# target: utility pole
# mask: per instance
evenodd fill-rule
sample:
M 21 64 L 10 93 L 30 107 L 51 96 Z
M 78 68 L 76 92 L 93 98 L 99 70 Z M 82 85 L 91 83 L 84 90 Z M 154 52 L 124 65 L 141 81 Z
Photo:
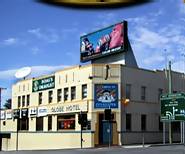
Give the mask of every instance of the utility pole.
M 172 94 L 172 82 L 171 69 L 171 61 L 169 61 L 169 74 L 168 72 L 169 78 L 169 94 Z M 169 123 L 169 143 L 172 144 L 172 135 L 171 124 L 171 120 Z

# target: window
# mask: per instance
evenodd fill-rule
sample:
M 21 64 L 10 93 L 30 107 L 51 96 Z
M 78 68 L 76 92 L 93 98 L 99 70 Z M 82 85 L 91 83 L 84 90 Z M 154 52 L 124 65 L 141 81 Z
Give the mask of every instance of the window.
M 18 119 L 17 122 L 17 127 L 18 125 L 17 129 L 20 130 L 28 130 L 29 126 L 29 119 L 27 118 L 23 119 L 25 118 L 21 119 Z
M 58 89 L 57 92 L 57 102 L 60 102 L 62 99 L 62 89 Z
M 53 91 L 49 91 L 48 94 L 48 98 L 50 104 L 53 100 Z
M 131 121 L 132 123 L 131 118 L 131 114 L 126 114 L 126 131 L 131 131 Z
M 146 115 L 141 115 L 141 129 L 142 131 L 146 131 Z
M 87 85 L 85 84 L 86 85 L 82 85 L 82 99 L 88 98 L 87 97 Z
M 131 97 L 131 84 L 126 84 L 126 99 L 130 99 Z
M 65 76 L 65 83 L 67 83 L 68 79 L 67 73 Z
M 159 123 L 159 131 L 162 131 L 163 129 L 163 124 L 160 120 L 160 115 L 158 119 Z
M 69 93 L 68 92 L 68 88 L 64 88 L 64 101 L 68 100 Z
M 52 116 L 48 116 L 48 131 L 51 130 L 52 130 Z
M 23 85 L 23 91 L 25 91 L 25 85 Z
M 39 93 L 38 102 L 39 100 L 39 105 L 42 104 L 42 92 Z
M 58 116 L 57 119 L 57 130 L 70 130 L 70 129 L 74 130 L 75 128 L 75 115 L 66 115 L 64 116 Z
M 27 95 L 27 106 L 31 105 L 30 104 L 30 95 Z
M 21 105 L 21 96 L 18 96 L 18 109 Z
M 142 101 L 146 100 L 146 88 L 147 87 L 143 86 L 141 88 L 141 100 L 144 100 Z
M 22 96 L 22 107 L 26 106 L 25 105 L 25 96 Z
M 163 91 L 163 89 L 159 88 L 158 91 L 158 101 L 160 101 L 160 96 L 162 95 Z
M 76 98 L 76 87 L 71 87 L 71 100 L 77 99 Z
M 37 117 L 36 120 L 36 131 L 43 131 L 43 117 Z

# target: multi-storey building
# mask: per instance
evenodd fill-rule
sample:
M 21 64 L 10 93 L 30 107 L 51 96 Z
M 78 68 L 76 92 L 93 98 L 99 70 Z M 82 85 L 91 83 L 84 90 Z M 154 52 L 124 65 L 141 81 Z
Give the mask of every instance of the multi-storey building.
M 51 149 L 74 148 L 80 148 L 81 144 L 81 128 L 78 122 L 78 116 L 80 112 L 87 113 L 87 126 L 83 128 L 83 147 L 93 147 L 108 144 L 109 138 L 109 131 L 110 129 L 110 140 L 112 145 L 118 145 L 131 144 L 135 143 L 139 144 L 143 142 L 143 136 L 146 143 L 157 143 L 162 142 L 162 132 L 163 126 L 160 120 L 160 103 L 159 98 L 161 94 L 168 92 L 168 81 L 165 75 L 165 71 L 152 71 L 116 64 L 89 64 L 89 65 L 67 68 L 50 75 L 37 78 L 27 79 L 19 81 L 12 86 L 12 110 L 5 110 L 1 112 L 1 123 L 2 145 L 2 150 L 14 150 Z M 173 92 L 185 91 L 184 77 L 182 73 L 172 72 Z M 107 104 L 111 105 L 113 118 L 109 129 L 109 123 L 104 120 L 104 112 L 105 108 L 110 108 Z M 172 123 L 173 137 L 173 141 L 180 141 L 179 135 L 180 123 Z M 102 98 L 108 102 L 101 102 Z M 166 132 L 166 141 L 168 140 L 168 136 Z M 113 99 L 110 104 L 109 99 Z M 167 124 L 166 125 L 166 131 L 168 131 Z M 113 95 L 113 98 L 108 97 Z

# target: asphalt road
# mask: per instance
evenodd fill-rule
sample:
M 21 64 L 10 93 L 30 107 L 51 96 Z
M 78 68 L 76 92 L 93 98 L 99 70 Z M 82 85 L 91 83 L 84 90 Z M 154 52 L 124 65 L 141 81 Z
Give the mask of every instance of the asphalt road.
M 172 146 L 161 146 L 138 148 L 130 147 L 132 148 L 120 147 L 102 148 L 84 149 L 63 150 L 50 150 L 32 151 L 18 151 L 4 152 L 0 152 L 0 154 L 108 154 L 106 153 L 113 154 L 185 154 L 185 146 L 181 145 L 174 145 Z

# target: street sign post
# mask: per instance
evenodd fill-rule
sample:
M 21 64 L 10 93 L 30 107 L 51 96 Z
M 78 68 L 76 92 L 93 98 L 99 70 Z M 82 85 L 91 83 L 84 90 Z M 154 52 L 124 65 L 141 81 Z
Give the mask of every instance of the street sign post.
M 161 95 L 160 102 L 161 100 L 161 121 L 165 122 L 174 121 L 185 121 L 185 94 L 183 93 L 176 93 L 174 94 L 167 94 Z
M 174 121 L 180 121 L 184 123 L 185 121 L 185 94 L 183 93 L 173 93 L 175 94 L 170 93 L 169 94 L 165 94 L 161 95 L 160 99 L 161 105 L 161 120 L 165 125 L 165 122 L 169 122 L 169 124 Z M 181 142 L 184 143 L 184 125 L 181 124 Z M 163 143 L 165 143 L 165 128 L 163 128 Z M 164 124 L 163 126 L 165 126 Z

